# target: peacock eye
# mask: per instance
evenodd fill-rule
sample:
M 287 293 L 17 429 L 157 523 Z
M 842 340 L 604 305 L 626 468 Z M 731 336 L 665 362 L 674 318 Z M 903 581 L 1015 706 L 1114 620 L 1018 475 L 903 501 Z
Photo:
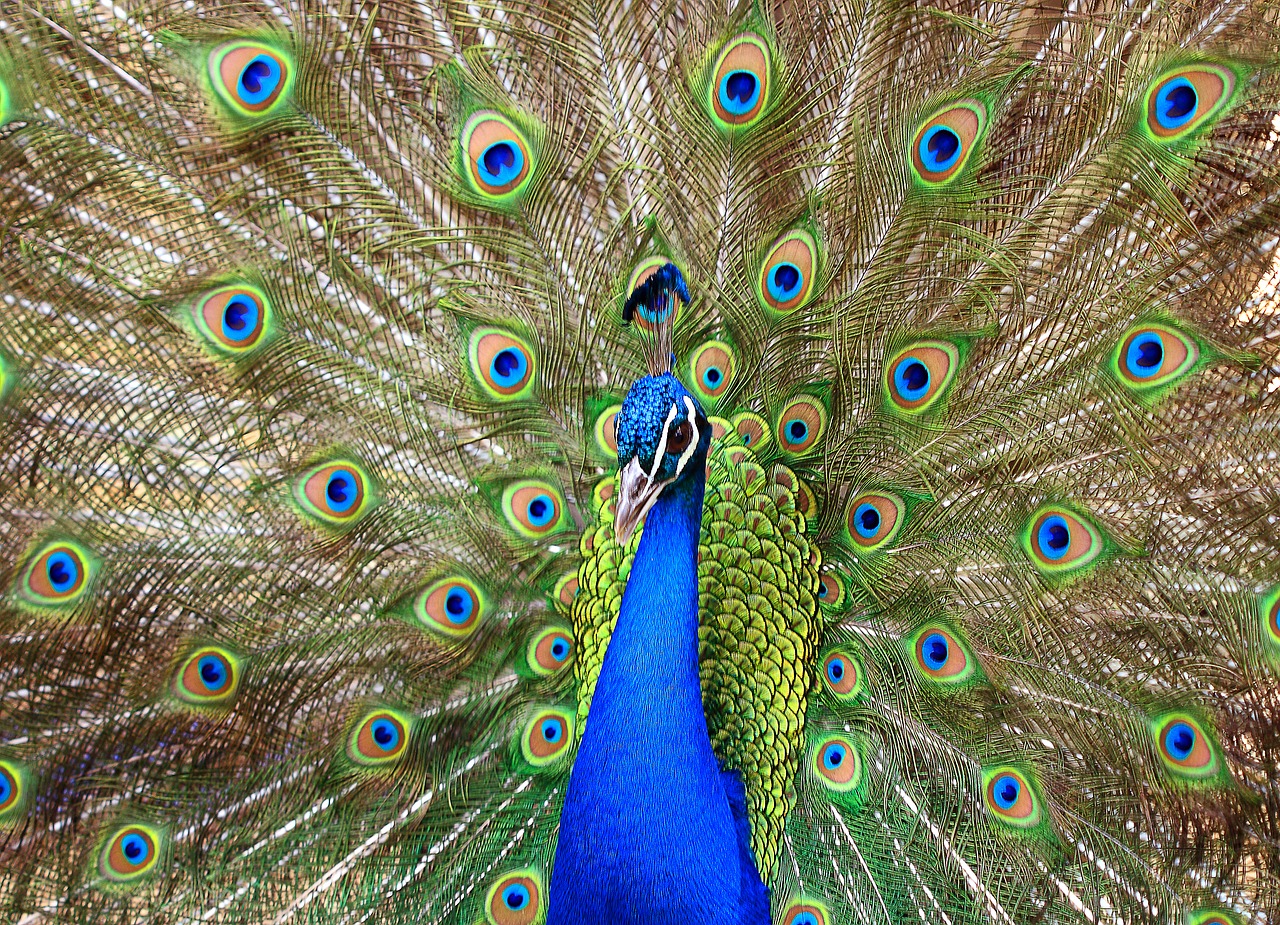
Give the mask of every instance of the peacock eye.
M 693 437 L 694 430 L 691 421 L 685 420 L 668 432 L 667 452 L 679 454 L 684 452 L 688 447 Z

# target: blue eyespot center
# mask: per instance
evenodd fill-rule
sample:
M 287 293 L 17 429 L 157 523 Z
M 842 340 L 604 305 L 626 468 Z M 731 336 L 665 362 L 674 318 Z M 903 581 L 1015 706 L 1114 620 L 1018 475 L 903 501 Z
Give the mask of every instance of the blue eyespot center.
M 807 439 L 809 432 L 809 426 L 805 421 L 798 419 L 794 419 L 786 423 L 785 428 L 790 443 L 799 444 L 803 442 Z
M 370 731 L 374 743 L 382 750 L 388 752 L 396 748 L 400 740 L 400 733 L 395 724 L 388 719 L 382 718 L 374 721 Z
M 1131 375 L 1142 378 L 1150 377 L 1159 372 L 1164 360 L 1164 348 L 1161 336 L 1152 330 L 1135 336 L 1130 342 L 1125 357 L 1126 368 Z
M 836 743 L 831 743 L 824 750 L 822 758 L 824 766 L 831 770 L 839 768 L 845 760 L 846 751 L 843 745 Z
M 541 725 L 541 733 L 543 737 L 547 742 L 552 743 L 558 742 L 562 736 L 563 732 L 560 721 L 555 719 L 545 719 Z
M 527 887 L 521 884 L 513 884 L 505 889 L 502 895 L 503 903 L 509 910 L 516 911 L 523 909 L 530 901 L 530 895 Z
M 909 356 L 899 362 L 894 373 L 894 384 L 899 395 L 906 401 L 918 401 L 927 395 L 930 383 L 930 374 L 927 366 L 919 360 Z
M 1009 810 L 1017 803 L 1021 790 L 1021 783 L 1011 775 L 1002 775 L 994 784 L 992 788 L 994 800 L 1001 809 Z
M 561 639 L 557 639 L 552 645 L 550 650 L 553 657 L 558 661 L 563 661 L 567 656 L 569 651 L 569 647 L 565 640 Z
M 79 570 L 76 562 L 70 554 L 60 551 L 50 555 L 46 562 L 46 575 L 50 585 L 57 594 L 65 593 L 73 588 L 78 578 Z
M 949 644 L 943 635 L 935 632 L 926 637 L 921 648 L 925 663 L 932 670 L 937 671 L 945 667 L 949 659 Z
M 491 186 L 504 186 L 514 181 L 524 169 L 524 156 L 519 147 L 512 141 L 502 140 L 490 144 L 481 154 L 477 164 L 482 181 Z
M 213 655 L 205 655 L 198 661 L 198 670 L 201 680 L 208 689 L 215 692 L 224 686 L 228 678 L 228 674 L 224 665 L 220 659 Z
M 246 105 L 254 105 L 264 102 L 275 92 L 282 78 L 282 72 L 279 63 L 268 55 L 258 54 L 246 65 L 239 76 L 239 94 Z
M 703 384 L 710 389 L 714 389 L 718 387 L 723 378 L 721 371 L 718 367 L 712 366 L 706 369 L 703 374 Z
M 8 801 L 13 792 L 13 786 L 6 771 L 0 770 L 0 806 Z
M 260 307 L 255 300 L 244 294 L 236 294 L 229 299 L 224 308 L 222 318 L 222 333 L 229 342 L 242 343 L 248 341 L 258 329 L 260 316 Z
M 495 383 L 502 388 L 509 388 L 518 384 L 524 379 L 528 368 L 528 361 L 523 351 L 513 347 L 506 347 L 495 354 L 491 362 L 490 373 Z
M 1193 84 L 1186 77 L 1177 77 L 1167 82 L 1157 91 L 1155 103 L 1155 113 L 1158 124 L 1166 130 L 1174 130 L 1184 126 L 1194 119 L 1198 108 L 1198 95 Z
M 791 925 L 819 925 L 817 917 L 811 912 L 805 912 L 798 913 L 791 921 Z
M 881 520 L 881 515 L 874 505 L 865 502 L 856 509 L 854 518 L 856 530 L 861 537 L 868 539 L 874 538 L 880 528 Z
M 1180 722 L 1172 725 L 1166 734 L 1165 741 L 1167 750 L 1171 756 L 1180 761 L 1186 760 L 1191 754 L 1196 741 L 1196 731 L 1187 723 Z
M 843 659 L 837 657 L 830 660 L 827 666 L 827 675 L 829 680 L 834 684 L 839 684 L 843 679 L 845 675 L 845 667 Z
M 824 599 L 830 594 L 828 583 L 824 580 L 819 582 L 818 593 L 819 598 Z
M 453 623 L 461 625 L 467 622 L 474 610 L 474 601 L 471 594 L 461 588 L 453 588 L 447 594 L 445 600 L 445 609 L 447 618 Z
M 149 848 L 146 840 L 138 834 L 130 833 L 121 840 L 121 853 L 129 864 L 136 867 L 145 863 L 149 854 Z
M 528 519 L 533 527 L 542 527 L 550 523 L 554 515 L 555 508 L 552 499 L 543 493 L 530 500 L 527 509 Z
M 1038 529 L 1037 540 L 1041 554 L 1051 560 L 1057 560 L 1066 555 L 1070 545 L 1070 530 L 1064 518 L 1058 515 L 1052 515 L 1044 520 Z
M 339 471 L 330 475 L 326 485 L 325 494 L 330 507 L 335 513 L 343 513 L 351 508 L 355 501 L 358 493 L 355 479 L 349 472 Z
M 769 294 L 775 301 L 786 302 L 796 297 L 800 293 L 804 279 L 803 274 L 799 267 L 789 262 L 781 262 L 773 267 L 768 274 L 768 286 Z
M 729 71 L 722 79 L 718 93 L 721 107 L 732 115 L 742 116 L 755 108 L 760 94 L 760 83 L 755 74 L 742 70 Z
M 935 125 L 926 131 L 921 138 L 918 148 L 919 159 L 927 171 L 934 173 L 945 172 L 955 165 L 961 154 L 961 140 L 954 130 L 944 125 Z

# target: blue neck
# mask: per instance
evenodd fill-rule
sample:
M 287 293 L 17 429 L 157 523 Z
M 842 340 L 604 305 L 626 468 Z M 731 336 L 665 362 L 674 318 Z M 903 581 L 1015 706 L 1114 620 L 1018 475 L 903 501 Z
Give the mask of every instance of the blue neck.
M 765 895 L 742 839 L 746 824 L 735 818 L 708 735 L 699 679 L 697 551 L 704 489 L 701 460 L 694 459 L 697 475 L 667 488 L 649 513 L 593 698 L 566 795 L 551 883 L 548 924 L 614 922 L 624 925 L 740 923 L 744 887 Z M 752 911 L 758 910 L 758 896 L 750 896 Z

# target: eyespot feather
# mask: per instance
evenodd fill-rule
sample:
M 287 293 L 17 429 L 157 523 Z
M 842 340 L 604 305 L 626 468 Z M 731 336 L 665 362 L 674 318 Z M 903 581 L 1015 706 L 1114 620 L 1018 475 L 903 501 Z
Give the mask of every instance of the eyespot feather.
M 351 761 L 357 765 L 370 768 L 387 767 L 401 760 L 404 756 L 408 746 L 413 724 L 412 719 L 406 715 L 389 709 L 382 708 L 369 711 L 355 724 L 349 737 L 346 752 Z
M 473 192 L 492 205 L 509 205 L 518 200 L 526 190 L 534 174 L 536 165 L 533 151 L 525 135 L 510 118 L 492 109 L 475 112 L 466 122 L 460 135 L 459 152 L 463 174 Z
M 772 86 L 771 62 L 772 55 L 768 42 L 759 34 L 748 32 L 739 35 L 727 42 L 715 61 L 707 89 L 707 106 L 717 126 L 727 132 L 745 129 L 758 122 L 768 108 Z
M 885 369 L 884 389 L 891 408 L 900 413 L 917 416 L 927 411 L 941 399 L 949 389 L 960 363 L 960 351 L 957 345 L 946 341 L 931 340 L 916 343 L 893 354 Z
M 164 834 L 160 829 L 139 823 L 120 826 L 112 831 L 101 844 L 98 853 L 98 872 L 111 886 L 126 886 L 135 883 L 155 871 L 167 846 Z
M 373 481 L 361 465 L 350 460 L 338 459 L 315 466 L 295 481 L 293 495 L 302 513 L 323 526 L 340 529 L 348 528 L 363 519 L 376 503 Z
M 911 146 L 911 165 L 917 180 L 926 186 L 939 187 L 951 182 L 961 173 L 984 133 L 987 119 L 987 108 L 980 100 L 966 99 L 957 102 L 938 112 L 926 120 L 917 131 Z
M 539 768 L 558 763 L 567 756 L 569 744 L 574 740 L 574 716 L 566 710 L 548 707 L 534 712 L 521 730 L 520 745 L 524 759 L 531 765 Z
M 51 541 L 38 548 L 30 558 L 18 584 L 18 597 L 24 603 L 41 610 L 70 608 L 90 591 L 97 574 L 99 562 L 86 547 L 72 541 Z
M 293 83 L 294 69 L 291 60 L 281 50 L 259 42 L 243 40 L 236 40 L 222 44 L 211 50 L 208 56 L 208 76 L 216 97 L 230 113 L 247 120 L 264 118 L 278 109 L 289 97 Z
M 795 229 L 784 234 L 771 245 L 762 262 L 756 281 L 756 293 L 761 305 L 770 312 L 782 314 L 791 313 L 804 306 L 810 299 L 814 291 L 819 264 L 818 244 L 813 234 L 803 229 Z
M 487 398 L 500 402 L 524 399 L 531 396 L 536 379 L 537 367 L 536 355 L 526 342 L 508 331 L 492 327 L 480 327 L 472 332 L 469 339 L 468 358 L 473 379 Z
M 197 647 L 182 659 L 171 680 L 171 691 L 178 700 L 193 706 L 221 706 L 230 703 L 237 695 L 240 683 L 241 663 L 235 654 L 224 648 L 210 645 Z
M 564 508 L 564 500 L 559 490 L 548 482 L 535 479 L 526 479 L 510 483 L 504 488 L 501 501 L 502 513 L 513 530 L 529 539 L 540 539 L 563 531 L 568 526 L 568 518 Z
M 544 892 L 540 873 L 532 869 L 509 871 L 495 880 L 486 893 L 485 912 L 488 925 L 533 925 L 541 919 Z
M 418 622 L 427 629 L 447 637 L 465 638 L 474 632 L 484 617 L 486 604 L 485 597 L 478 584 L 463 575 L 451 575 L 434 581 L 415 596 L 413 609 Z

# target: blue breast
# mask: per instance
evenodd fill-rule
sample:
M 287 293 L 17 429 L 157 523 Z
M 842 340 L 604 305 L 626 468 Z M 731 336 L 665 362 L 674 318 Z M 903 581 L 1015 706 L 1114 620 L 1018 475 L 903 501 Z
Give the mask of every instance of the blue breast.
M 742 787 L 734 775 L 723 773 L 711 748 L 702 703 L 698 668 L 696 551 L 702 504 L 702 480 L 690 479 L 689 484 L 669 487 L 650 511 L 596 689 L 566 795 L 551 882 L 548 925 L 578 925 L 595 922 L 623 925 L 766 925 L 768 921 L 768 897 L 749 851 Z

